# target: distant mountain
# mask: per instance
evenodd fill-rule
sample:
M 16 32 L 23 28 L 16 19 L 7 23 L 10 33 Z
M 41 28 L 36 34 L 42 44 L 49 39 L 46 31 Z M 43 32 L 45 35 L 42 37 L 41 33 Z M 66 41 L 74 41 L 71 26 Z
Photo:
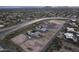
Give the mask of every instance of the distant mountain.
M 4 11 L 5 10 L 35 10 L 39 9 L 43 11 L 46 10 L 50 10 L 54 9 L 56 10 L 59 9 L 57 10 L 62 9 L 72 9 L 73 8 L 74 9 L 79 8 L 79 7 L 66 6 L 0 6 L 0 10 Z
M 0 9 L 4 9 L 9 8 L 7 9 L 19 8 L 41 8 L 45 6 L 0 6 Z

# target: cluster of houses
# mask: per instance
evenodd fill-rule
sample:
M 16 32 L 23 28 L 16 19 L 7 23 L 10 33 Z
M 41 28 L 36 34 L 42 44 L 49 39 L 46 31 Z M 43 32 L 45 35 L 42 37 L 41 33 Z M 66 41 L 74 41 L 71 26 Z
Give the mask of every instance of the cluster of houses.
M 16 12 L 2 12 L 0 16 L 0 28 L 9 27 L 9 26 L 15 25 L 19 23 L 21 23 L 26 21 L 30 21 L 31 19 L 34 20 L 34 18 L 33 18 L 34 16 L 33 15 L 34 13 L 33 14 L 29 14 L 32 13 L 31 11 L 30 13 L 23 13 L 23 12 L 18 12 L 17 10 Z M 33 19 L 32 18 L 33 18 Z
M 2 14 L 1 12 L 0 19 L 0 28 L 2 28 L 6 27 L 11 26 L 18 23 L 22 21 L 22 19 L 20 19 L 22 15 L 17 13 L 11 13 L 7 12 L 9 13 L 4 12 Z
M 78 27 L 78 21 L 75 19 L 71 19 L 68 23 L 65 29 L 64 38 L 66 40 L 73 41 L 74 42 L 78 42 L 79 40 L 79 32 L 75 30 L 78 29 L 79 25 Z

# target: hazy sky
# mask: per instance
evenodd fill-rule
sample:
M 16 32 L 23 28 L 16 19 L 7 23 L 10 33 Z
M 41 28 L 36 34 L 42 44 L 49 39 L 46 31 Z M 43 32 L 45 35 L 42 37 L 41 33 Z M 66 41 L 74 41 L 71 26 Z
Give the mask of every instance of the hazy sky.
M 0 6 L 79 6 L 79 0 L 0 0 Z

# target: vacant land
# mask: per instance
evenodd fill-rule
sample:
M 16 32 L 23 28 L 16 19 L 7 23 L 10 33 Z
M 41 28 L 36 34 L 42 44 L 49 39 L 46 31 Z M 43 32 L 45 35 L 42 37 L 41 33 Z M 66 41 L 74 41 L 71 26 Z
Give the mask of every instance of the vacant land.
M 46 27 L 50 30 L 44 33 L 42 33 L 43 37 L 35 38 L 29 39 L 25 37 L 27 36 L 22 34 L 15 37 L 10 40 L 13 42 L 15 42 L 13 43 L 19 46 L 19 47 L 23 49 L 23 51 L 31 52 L 30 51 L 34 52 L 35 50 L 35 52 L 38 51 L 42 51 L 46 48 L 48 48 L 45 46 L 49 45 L 49 44 L 53 39 L 51 38 L 54 38 L 56 34 L 62 27 L 65 22 L 66 21 L 58 20 L 59 21 L 55 20 L 50 20 L 49 23 L 51 24 L 46 25 L 49 27 Z M 21 42 L 21 44 L 19 44 L 17 43 Z M 20 41 L 18 40 L 20 39 Z M 22 36 L 23 37 L 21 37 L 21 36 Z M 23 40 L 24 40 L 24 41 L 23 42 Z M 19 37 L 20 37 L 20 38 L 19 38 Z

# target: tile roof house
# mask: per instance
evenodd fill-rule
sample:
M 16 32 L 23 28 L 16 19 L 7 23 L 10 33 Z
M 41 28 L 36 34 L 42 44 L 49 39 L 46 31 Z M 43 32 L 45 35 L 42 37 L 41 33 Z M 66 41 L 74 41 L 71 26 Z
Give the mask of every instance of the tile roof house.
M 74 28 L 67 27 L 66 30 L 67 28 L 67 32 L 75 32 Z
M 0 28 L 4 27 L 4 25 L 0 25 Z
M 75 42 L 77 42 L 78 41 L 76 37 L 75 37 L 73 33 L 64 33 L 64 35 L 66 39 L 66 40 L 70 39 L 74 41 Z

